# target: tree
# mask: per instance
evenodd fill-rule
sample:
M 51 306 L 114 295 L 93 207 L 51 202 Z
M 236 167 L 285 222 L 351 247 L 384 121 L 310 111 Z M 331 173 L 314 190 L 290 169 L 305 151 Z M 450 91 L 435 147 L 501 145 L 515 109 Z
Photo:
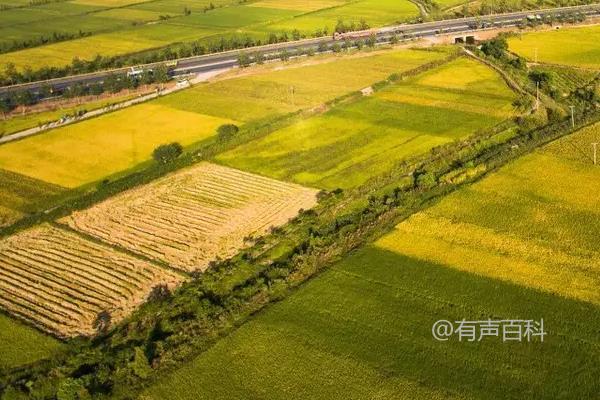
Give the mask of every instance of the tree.
M 2 114 L 4 119 L 6 118 L 6 114 L 13 110 L 15 107 L 15 105 L 12 98 L 10 97 L 6 97 L 4 98 L 0 98 L 0 111 Z
M 285 49 L 283 49 L 279 54 L 279 59 L 280 57 L 281 61 L 288 61 L 290 57 L 289 52 Z
M 508 48 L 507 42 L 505 38 L 501 37 L 502 38 L 496 38 L 483 42 L 481 49 L 483 53 L 487 55 L 498 59 L 503 57 L 505 52 Z
M 529 78 L 534 82 L 532 83 L 538 84 L 542 88 L 549 87 L 553 79 L 553 77 L 551 73 L 544 71 L 538 71 L 534 70 L 529 73 Z
M 377 40 L 375 34 L 373 34 L 369 36 L 369 37 L 366 41 L 366 45 L 371 48 L 375 47 Z
M 217 130 L 217 136 L 219 141 L 224 142 L 229 140 L 235 136 L 235 135 L 239 130 L 239 129 L 236 125 L 232 124 L 225 124 L 220 126 Z
M 257 64 L 261 65 L 264 64 L 265 60 L 265 57 L 263 53 L 261 52 L 256 52 L 253 56 L 253 61 Z
M 242 68 L 248 67 L 251 63 L 251 59 L 248 54 L 244 52 L 240 52 L 238 55 L 238 65 Z
M 59 388 L 56 395 L 57 400 L 87 400 L 92 398 L 82 382 L 78 379 L 66 378 L 60 382 Z
M 419 189 L 429 189 L 436 185 L 436 179 L 434 175 L 430 172 L 420 172 L 422 173 L 418 173 L 417 172 L 415 181 L 416 185 Z
M 161 164 L 165 164 L 169 163 L 173 161 L 180 156 L 183 152 L 183 148 L 178 142 L 172 142 L 174 143 L 160 145 L 154 150 L 152 155 L 154 160 Z
M 163 83 L 167 82 L 169 80 L 168 69 L 165 65 L 159 65 L 153 70 L 154 79 L 156 82 Z

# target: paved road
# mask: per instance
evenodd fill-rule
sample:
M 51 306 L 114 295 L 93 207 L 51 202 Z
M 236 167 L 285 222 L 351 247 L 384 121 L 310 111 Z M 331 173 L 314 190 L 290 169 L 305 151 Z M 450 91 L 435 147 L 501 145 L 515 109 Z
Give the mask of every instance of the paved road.
M 474 17 L 415 24 L 405 24 L 381 28 L 375 31 L 380 41 L 384 41 L 391 36 L 395 34 L 405 38 L 416 38 L 432 36 L 442 33 L 475 32 L 487 29 L 491 27 L 472 29 L 472 25 L 484 22 L 490 25 L 508 27 L 515 26 L 524 21 L 528 15 L 534 14 L 542 16 L 565 14 L 575 12 L 579 12 L 589 16 L 600 16 L 600 3 L 581 6 L 555 8 L 543 10 L 518 12 L 492 15 L 483 17 Z M 208 55 L 190 57 L 177 60 L 177 66 L 173 72 L 175 76 L 193 73 L 199 73 L 222 69 L 236 65 L 240 50 L 235 50 Z M 67 77 L 10 86 L 0 87 L 0 94 L 25 90 L 37 91 L 45 85 L 49 85 L 57 89 L 61 89 L 76 84 L 88 84 L 96 82 L 102 82 L 108 75 L 116 73 L 126 73 L 130 68 L 121 68 L 108 71 L 104 71 Z M 331 37 L 324 37 L 255 47 L 246 49 L 247 52 L 259 52 L 267 56 L 275 54 L 283 50 L 292 51 L 302 48 L 316 48 L 321 44 L 329 45 L 336 41 Z M 146 64 L 140 67 L 150 68 L 164 63 Z

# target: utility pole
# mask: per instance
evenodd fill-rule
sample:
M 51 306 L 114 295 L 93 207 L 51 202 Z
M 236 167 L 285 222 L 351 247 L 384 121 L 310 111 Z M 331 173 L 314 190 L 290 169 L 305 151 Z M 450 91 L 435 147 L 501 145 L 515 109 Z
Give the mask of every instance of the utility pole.
M 575 127 L 574 116 L 574 110 L 575 106 L 571 106 L 573 105 L 569 106 L 569 107 L 571 111 L 571 119 L 573 129 Z
M 598 143 L 596 142 L 594 143 L 592 143 L 593 149 L 593 161 L 594 165 L 597 165 L 597 147 Z
M 540 101 L 539 98 L 539 81 L 537 81 L 536 84 L 536 105 L 535 109 L 538 110 L 539 108 Z

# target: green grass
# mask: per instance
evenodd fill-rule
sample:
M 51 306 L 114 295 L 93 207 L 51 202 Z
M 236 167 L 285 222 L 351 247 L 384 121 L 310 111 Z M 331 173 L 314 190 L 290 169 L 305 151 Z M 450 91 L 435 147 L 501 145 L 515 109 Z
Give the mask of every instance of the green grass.
M 515 162 L 475 184 L 443 199 L 440 203 L 398 225 L 394 231 L 349 256 L 281 302 L 272 305 L 185 366 L 159 380 L 145 394 L 147 398 L 166 400 L 243 398 L 248 399 L 398 399 L 572 399 L 595 398 L 599 392 L 598 369 L 600 362 L 600 297 L 597 289 L 600 282 L 600 225 L 596 199 L 600 186 L 600 170 L 572 147 L 600 137 L 599 124 Z M 477 320 L 486 319 L 543 319 L 547 335 L 544 342 L 505 342 L 492 336 L 479 342 L 435 341 L 430 331 L 436 320 Z
M 537 48 L 537 58 L 539 62 L 555 64 L 560 64 L 600 70 L 600 26 L 591 26 L 530 33 L 520 36 L 516 36 L 509 39 L 509 49 L 525 57 L 531 61 L 535 61 L 535 53 Z
M 34 329 L 0 313 L 0 369 L 7 368 L 14 368 L 52 357 L 57 352 L 61 350 L 62 344 L 49 336 L 43 334 Z
M 277 178 L 329 189 L 354 187 L 371 177 L 387 170 L 400 160 L 426 151 L 435 146 L 470 135 L 479 129 L 493 125 L 509 116 L 514 95 L 495 72 L 472 60 L 462 58 L 388 88 L 352 104 L 334 108 L 323 115 L 306 120 L 276 132 L 261 140 L 253 142 L 216 157 L 218 161 L 234 167 Z

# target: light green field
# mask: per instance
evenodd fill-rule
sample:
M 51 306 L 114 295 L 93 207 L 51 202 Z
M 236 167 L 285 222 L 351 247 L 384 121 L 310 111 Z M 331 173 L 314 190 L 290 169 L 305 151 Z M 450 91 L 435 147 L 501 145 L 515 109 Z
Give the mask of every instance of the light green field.
M 257 120 L 279 114 L 283 114 L 316 106 L 339 96 L 361 89 L 386 78 L 392 73 L 405 71 L 435 60 L 440 60 L 448 55 L 444 52 L 431 52 L 415 50 L 375 52 L 371 55 L 364 53 L 349 57 L 315 57 L 317 64 L 278 70 L 266 69 L 264 73 L 222 81 L 207 85 L 203 85 L 160 99 L 158 103 L 182 110 L 189 111 L 242 121 Z M 349 73 L 340 80 L 340 71 L 361 71 L 361 74 Z
M 84 109 L 89 111 L 101 108 L 114 103 L 125 101 L 137 95 L 120 95 L 100 100 L 95 100 L 84 103 L 78 106 L 72 106 L 61 108 L 55 110 L 39 112 L 22 115 L 16 115 L 9 118 L 0 120 L 0 136 L 31 128 L 36 127 L 40 124 L 44 124 L 49 122 L 56 121 L 66 115 L 72 115 L 76 112 Z
M 496 73 L 481 64 L 466 58 L 461 58 L 450 63 L 383 90 L 370 97 L 349 105 L 334 108 L 323 115 L 306 120 L 276 132 L 260 140 L 255 141 L 218 156 L 217 160 L 227 165 L 276 178 L 329 189 L 354 187 L 371 177 L 386 171 L 401 159 L 422 153 L 437 145 L 470 135 L 479 129 L 494 125 L 511 115 L 514 95 Z
M 7 316 L 0 314 L 0 369 L 5 368 L 13 368 L 35 362 L 39 360 L 49 358 L 61 349 L 62 344 L 49 336 L 45 335 L 30 327 L 26 326 Z
M 332 32 L 338 18 L 358 22 L 363 18 L 372 26 L 380 26 L 419 15 L 416 7 L 407 0 L 362 0 L 347 2 L 336 0 L 316 0 L 288 2 L 273 0 L 239 4 L 231 0 L 194 2 L 189 4 L 183 0 L 165 0 L 151 1 L 120 8 L 120 1 L 105 3 L 85 0 L 76 3 L 68 2 L 54 3 L 40 7 L 8 10 L 0 14 L 0 43 L 51 36 L 56 32 L 76 34 L 80 31 L 97 33 L 93 36 L 75 39 L 17 51 L 0 55 L 0 66 L 13 62 L 19 70 L 29 66 L 36 70 L 44 66 L 61 67 L 70 64 L 74 57 L 85 60 L 93 59 L 96 55 L 115 56 L 162 47 L 172 43 L 194 41 L 213 42 L 237 34 L 248 35 L 264 41 L 270 32 L 290 34 L 295 28 L 310 36 L 317 30 L 326 27 Z M 132 22 L 154 21 L 150 24 L 132 26 Z M 216 9 L 204 12 L 204 8 L 213 2 Z M 162 14 L 174 17 L 164 21 L 157 21 Z M 192 11 L 190 15 L 183 16 L 184 7 Z
M 0 55 L 0 66 L 10 62 L 21 68 L 27 66 L 38 68 L 43 66 L 60 67 L 71 63 L 75 55 L 83 60 L 93 59 L 97 55 L 112 56 L 124 54 L 147 49 L 161 47 L 173 42 L 194 40 L 200 37 L 215 34 L 215 30 L 177 25 L 158 24 L 154 25 L 145 25 L 141 27 L 118 32 L 102 34 L 68 41 L 55 43 L 43 46 Z
M 509 38 L 509 49 L 525 57 L 531 61 L 535 61 L 535 53 L 537 48 L 537 58 L 539 62 L 559 64 L 595 69 L 600 69 L 600 26 L 593 26 L 589 27 L 572 28 L 531 33 Z
M 205 139 L 215 134 L 217 126 L 234 121 L 190 112 L 182 111 L 155 104 L 142 104 L 128 109 L 124 112 L 116 112 L 44 133 L 21 141 L 13 142 L 0 146 L 0 167 L 51 183 L 71 188 L 102 179 L 107 176 L 130 168 L 150 158 L 153 150 L 159 145 L 175 141 L 185 146 Z
M 373 56 L 348 58 L 316 58 L 321 64 L 294 68 L 207 84 L 147 103 L 54 130 L 23 140 L 0 146 L 0 168 L 66 187 L 74 187 L 101 179 L 109 175 L 125 170 L 149 159 L 152 151 L 157 145 L 176 141 L 186 146 L 212 136 L 219 125 L 233 121 L 246 122 L 318 105 L 323 102 L 383 79 L 393 72 L 406 70 L 446 56 L 446 52 L 435 52 L 403 50 L 387 52 L 376 52 Z M 366 73 L 353 75 L 346 80 L 339 80 L 339 69 L 364 69 Z M 105 149 L 100 157 L 98 149 Z M 293 85 L 295 94 L 289 93 Z
M 360 0 L 362 1 L 350 2 L 341 6 L 317 11 L 279 23 L 273 23 L 264 28 L 269 31 L 290 31 L 297 29 L 306 34 L 314 33 L 316 29 L 328 28 L 328 32 L 333 32 L 336 24 L 339 19 L 349 22 L 353 21 L 358 23 L 362 18 L 372 27 L 387 25 L 417 17 L 419 14 L 417 7 L 412 3 L 408 1 L 386 0 Z
M 289 1 L 273 0 L 260 0 L 249 4 L 249 6 L 256 7 L 278 8 L 281 9 L 297 10 L 307 12 L 339 6 L 345 4 L 348 0 L 293 0 Z
M 600 215 L 596 200 L 600 185 L 600 169 L 572 147 L 600 138 L 599 125 L 513 163 L 480 182 L 446 198 L 438 204 L 398 225 L 395 230 L 371 245 L 357 251 L 284 300 L 268 308 L 181 369 L 161 379 L 145 395 L 155 400 L 247 399 L 503 399 L 585 399 L 598 397 L 600 354 L 600 296 L 597 289 L 600 282 Z M 455 337 L 443 343 L 434 339 L 431 332 L 434 322 L 489 319 L 544 319 L 545 342 L 502 342 L 501 337 L 487 337 L 475 342 L 459 342 Z

